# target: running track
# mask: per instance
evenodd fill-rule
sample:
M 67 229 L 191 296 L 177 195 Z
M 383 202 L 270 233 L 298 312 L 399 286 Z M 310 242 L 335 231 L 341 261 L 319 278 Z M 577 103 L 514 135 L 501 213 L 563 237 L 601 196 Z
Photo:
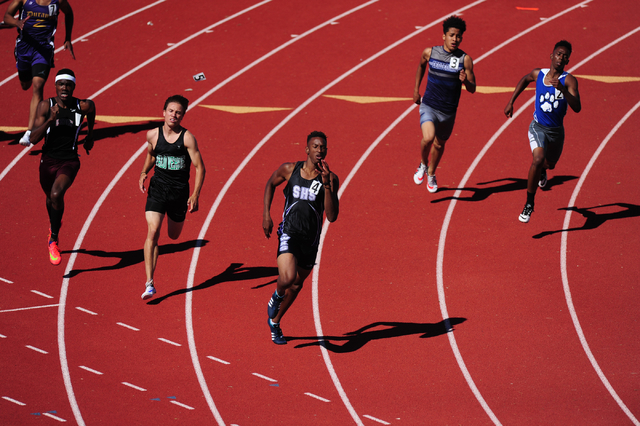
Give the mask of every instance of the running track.
M 48 263 L 45 245 L 47 218 L 37 176 L 39 144 L 26 153 L 17 143 L 31 93 L 20 91 L 10 54 L 16 33 L 0 31 L 5 60 L 0 65 L 0 96 L 11 101 L 0 123 L 0 191 L 2 246 L 0 266 L 0 424 L 225 424 L 229 425 L 296 424 L 387 424 L 640 425 L 638 300 L 640 196 L 632 180 L 638 161 L 638 10 L 634 1 L 537 2 L 517 4 L 507 1 L 410 2 L 405 0 L 300 2 L 282 1 L 191 2 L 188 9 L 176 1 L 129 0 L 102 10 L 76 1 L 74 39 L 92 33 L 75 44 L 76 62 L 64 51 L 56 55 L 57 68 L 72 67 L 78 76 L 77 96 L 94 98 L 98 111 L 96 146 L 88 157 L 81 148 L 82 169 L 67 198 L 61 244 L 63 263 L 56 269 Z M 329 134 L 329 165 L 341 177 L 341 216 L 326 228 L 315 273 L 282 324 L 290 344 L 281 348 L 270 343 L 264 308 L 275 283 L 275 240 L 265 240 L 261 229 L 262 195 L 267 176 L 282 162 L 303 159 L 305 135 L 316 128 Z M 208 171 L 199 212 L 188 217 L 182 237 L 174 242 L 163 236 L 157 274 L 158 295 L 147 304 L 139 300 L 143 287 L 144 196 L 136 189 L 145 131 L 159 119 L 164 98 L 178 92 L 193 101 L 184 123 L 196 136 Z M 418 156 L 417 110 L 408 102 L 421 49 L 441 42 L 441 20 L 458 10 L 469 24 L 462 48 L 475 59 L 479 92 L 462 96 L 456 128 L 438 173 L 441 190 L 434 195 L 411 183 Z M 532 112 L 527 91 L 517 101 L 518 116 L 506 121 L 502 111 L 518 78 L 535 67 L 546 67 L 553 43 L 565 37 L 575 45 L 569 68 L 579 81 L 584 111 L 567 115 L 565 151 L 545 190 L 539 192 L 531 223 L 519 224 L 530 154 L 525 134 Z M 283 200 L 275 198 L 271 216 L 277 221 Z M 191 76 L 204 71 L 207 80 L 195 82 Z M 55 94 L 50 80 L 44 96 Z M 242 107 L 274 108 L 257 112 Z

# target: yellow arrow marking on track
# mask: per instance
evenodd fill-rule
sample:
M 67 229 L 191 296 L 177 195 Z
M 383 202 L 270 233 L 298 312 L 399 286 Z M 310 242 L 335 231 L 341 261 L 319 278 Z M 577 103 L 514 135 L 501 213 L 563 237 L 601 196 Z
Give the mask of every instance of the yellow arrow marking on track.
M 259 107 L 237 106 L 230 106 L 208 105 L 199 105 L 199 106 L 211 109 L 237 114 L 255 113 L 262 112 L 269 112 L 276 111 L 291 110 L 292 108 L 265 107 Z
M 148 121 L 155 121 L 162 120 L 162 117 L 152 117 L 130 116 L 113 116 L 97 115 L 95 120 L 99 121 L 106 122 L 114 124 L 125 123 L 139 122 Z
M 500 93 L 510 93 L 514 91 L 515 86 L 513 87 L 504 87 L 482 86 L 477 86 L 476 88 L 476 92 L 479 93 L 487 94 Z M 535 88 L 530 87 L 525 89 L 525 91 L 535 90 L 533 89 Z
M 635 82 L 640 81 L 640 77 L 635 77 L 613 76 L 604 76 L 582 75 L 576 75 L 574 76 L 590 80 L 607 83 L 616 83 L 631 82 Z
M 363 96 L 350 96 L 328 95 L 324 95 L 322 96 L 361 104 L 379 103 L 386 102 L 407 101 L 411 101 L 413 98 L 399 97 L 385 97 Z
M 5 132 L 22 132 L 27 130 L 27 127 L 23 127 L 5 126 L 0 126 L 0 131 Z

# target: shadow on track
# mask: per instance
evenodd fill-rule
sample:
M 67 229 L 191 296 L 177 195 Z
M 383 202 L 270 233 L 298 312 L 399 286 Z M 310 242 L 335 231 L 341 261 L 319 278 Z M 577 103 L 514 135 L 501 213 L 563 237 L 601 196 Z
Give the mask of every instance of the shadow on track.
M 111 252 L 100 250 L 89 250 L 81 248 L 77 250 L 63 251 L 60 253 L 73 253 L 84 254 L 97 257 L 110 258 L 120 258 L 119 262 L 114 265 L 105 266 L 83 270 L 75 269 L 69 272 L 64 278 L 72 278 L 83 272 L 88 272 L 103 271 L 121 269 L 140 263 L 144 263 L 144 256 L 143 249 L 119 252 Z M 179 243 L 159 245 L 159 254 L 161 255 L 186 251 L 196 247 L 198 240 L 192 240 Z M 202 240 L 200 246 L 204 246 L 210 241 L 206 240 Z
M 242 267 L 244 263 L 232 263 L 226 270 L 202 283 L 189 289 L 185 288 L 177 290 L 147 302 L 148 305 L 156 305 L 168 298 L 176 296 L 197 290 L 203 290 L 221 283 L 271 277 L 279 275 L 277 267 Z
M 448 191 L 455 191 L 459 190 L 472 192 L 472 195 L 468 197 L 445 197 L 431 201 L 431 203 L 437 203 L 452 200 L 476 202 L 486 200 L 490 195 L 498 193 L 526 190 L 527 186 L 527 179 L 511 178 L 505 178 L 492 181 L 476 183 L 479 185 L 485 185 L 504 181 L 509 182 L 501 185 L 483 188 L 448 188 L 444 187 L 439 189 L 437 193 Z M 547 185 L 540 190 L 549 191 L 552 187 L 563 184 L 568 181 L 577 179 L 577 176 L 570 176 L 558 175 L 549 179 Z
M 453 326 L 466 321 L 466 318 L 449 318 L 448 321 L 451 328 L 447 330 L 447 325 L 445 320 L 435 324 L 431 323 L 382 322 L 376 322 L 355 331 L 346 333 L 342 336 L 285 337 L 287 341 L 300 340 L 312 340 L 312 342 L 295 345 L 295 348 L 300 348 L 312 346 L 322 346 L 335 353 L 344 353 L 353 352 L 361 348 L 370 341 L 411 335 L 416 334 L 421 334 L 418 338 L 429 338 L 445 334 L 453 331 Z M 379 330 L 367 331 L 377 327 L 387 327 Z M 344 341 L 346 343 L 339 345 L 333 342 L 340 342 Z
M 625 203 L 611 203 L 613 204 L 601 205 L 587 208 L 569 207 L 561 208 L 557 210 L 571 210 L 583 216 L 586 220 L 583 226 L 574 228 L 564 229 L 553 231 L 546 231 L 535 235 L 531 238 L 539 239 L 556 233 L 583 230 L 590 230 L 598 227 L 609 220 L 630 218 L 640 216 L 640 206 L 638 205 Z M 593 212 L 594 209 L 617 206 L 626 209 L 617 212 L 600 214 Z

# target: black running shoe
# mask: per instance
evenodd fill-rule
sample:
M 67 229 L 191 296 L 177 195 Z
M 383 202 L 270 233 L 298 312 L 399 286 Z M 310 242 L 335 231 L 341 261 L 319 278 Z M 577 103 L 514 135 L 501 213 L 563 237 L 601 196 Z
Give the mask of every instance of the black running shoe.
M 534 210 L 533 209 L 533 205 L 529 204 L 525 204 L 525 206 L 522 212 L 519 216 L 519 220 L 524 223 L 527 223 L 530 219 L 531 215 Z
M 541 175 L 538 185 L 540 188 L 544 188 L 546 186 L 547 182 L 547 176 L 546 169 L 543 169 L 541 173 Z

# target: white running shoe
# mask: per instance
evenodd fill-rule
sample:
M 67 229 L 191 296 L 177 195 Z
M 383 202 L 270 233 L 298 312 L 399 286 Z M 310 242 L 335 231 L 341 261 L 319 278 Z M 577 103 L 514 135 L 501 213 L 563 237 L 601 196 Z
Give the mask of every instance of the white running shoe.
M 155 295 L 156 291 L 155 289 L 153 280 L 150 280 L 150 281 L 146 283 L 146 287 L 145 291 L 141 296 L 142 299 L 145 300 L 149 299 Z
M 437 192 L 438 188 L 436 177 L 435 175 L 432 176 L 427 174 L 427 189 L 430 193 L 434 193 Z
M 31 146 L 30 137 L 31 131 L 29 130 L 28 129 L 19 141 L 20 145 L 27 147 Z
M 546 186 L 548 179 L 547 181 L 547 176 L 546 169 L 543 169 L 541 173 L 541 175 L 538 185 L 540 188 L 544 188 Z
M 423 180 L 424 180 L 424 176 L 427 170 L 426 166 L 424 164 L 420 163 L 414 174 L 414 182 L 418 185 L 422 184 Z
M 527 205 L 526 203 L 522 212 L 519 216 L 519 220 L 524 223 L 528 223 L 530 219 L 531 215 L 534 210 L 532 205 L 527 203 Z

